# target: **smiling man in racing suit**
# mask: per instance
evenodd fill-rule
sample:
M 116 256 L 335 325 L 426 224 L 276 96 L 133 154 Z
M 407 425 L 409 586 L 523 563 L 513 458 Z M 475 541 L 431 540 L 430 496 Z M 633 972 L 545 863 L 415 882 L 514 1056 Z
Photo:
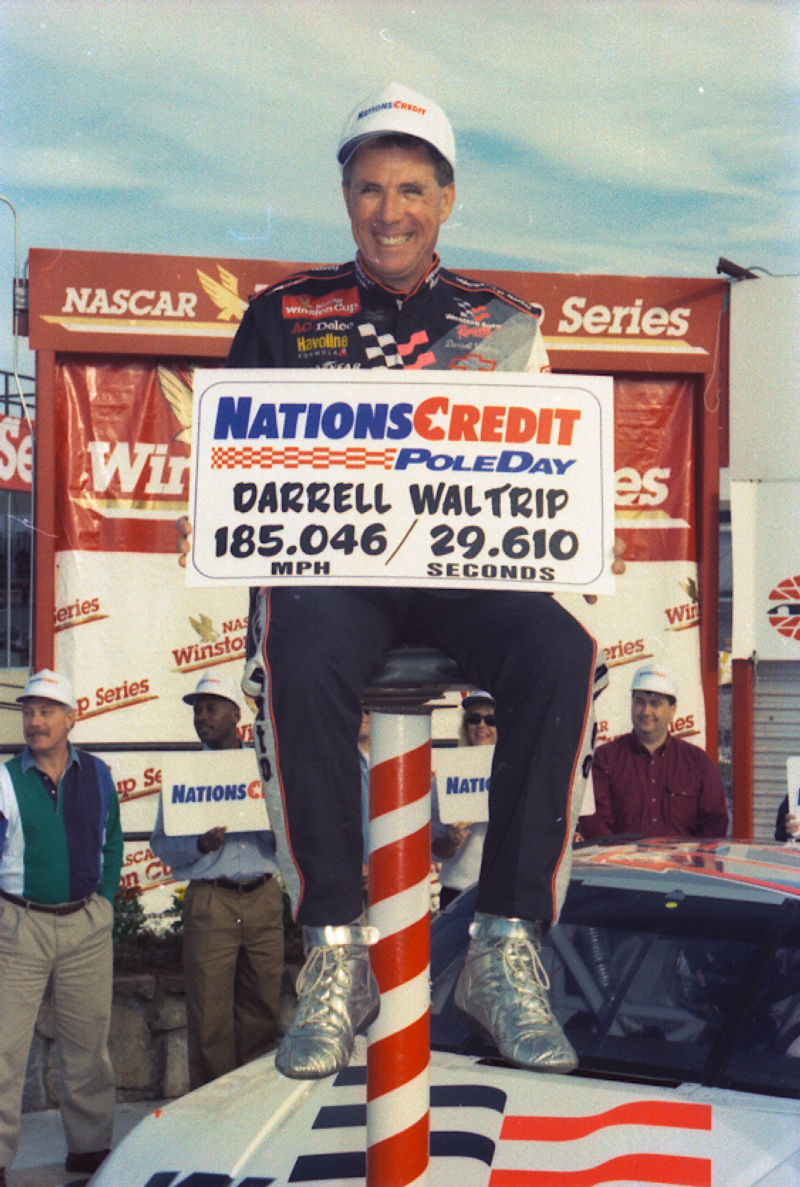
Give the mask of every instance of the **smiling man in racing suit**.
M 387 651 L 401 641 L 439 648 L 455 658 L 468 681 L 496 697 L 499 738 L 491 781 L 490 812 L 471 945 L 456 995 L 457 1008 L 473 1027 L 490 1032 L 504 1056 L 519 1066 L 550 1071 L 571 1071 L 577 1057 L 549 1008 L 546 976 L 538 955 L 542 932 L 557 916 L 569 876 L 570 845 L 590 758 L 595 641 L 555 600 L 539 592 L 294 586 L 255 591 L 249 620 L 255 648 L 244 678 L 245 691 L 262 699 L 255 740 L 281 863 L 299 923 L 304 924 L 307 960 L 299 982 L 298 1012 L 278 1051 L 275 1063 L 286 1076 L 317 1079 L 347 1065 L 355 1038 L 379 1013 L 379 995 L 368 964 L 369 931 L 362 923 L 362 839 L 358 742 L 363 691 L 381 668 Z M 511 295 L 443 269 L 435 251 L 439 229 L 453 209 L 455 148 L 451 124 L 436 103 L 393 83 L 379 95 L 358 105 L 344 128 L 339 149 L 344 198 L 358 252 L 355 262 L 296 275 L 257 296 L 248 307 L 228 357 L 233 368 L 296 367 L 483 369 L 538 372 L 548 370 L 536 309 Z

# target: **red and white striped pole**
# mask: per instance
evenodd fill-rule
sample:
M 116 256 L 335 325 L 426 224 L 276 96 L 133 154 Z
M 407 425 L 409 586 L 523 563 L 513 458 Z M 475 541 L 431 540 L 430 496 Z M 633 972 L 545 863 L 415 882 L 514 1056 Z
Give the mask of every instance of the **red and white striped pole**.
M 429 1160 L 430 964 L 430 833 L 431 729 L 429 712 L 418 707 L 372 712 L 370 736 L 370 797 L 369 920 L 381 937 L 371 949 L 372 965 L 381 993 L 381 1014 L 368 1033 L 367 1076 L 367 1187 L 424 1187 Z

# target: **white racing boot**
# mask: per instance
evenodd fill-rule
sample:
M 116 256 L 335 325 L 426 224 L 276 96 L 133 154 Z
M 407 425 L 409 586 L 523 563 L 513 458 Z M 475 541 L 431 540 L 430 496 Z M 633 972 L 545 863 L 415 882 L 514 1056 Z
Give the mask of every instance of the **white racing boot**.
M 349 926 L 304 927 L 306 961 L 297 980 L 298 1006 L 294 1020 L 279 1045 L 275 1059 L 276 1067 L 287 1077 L 301 1079 L 317 1079 L 335 1074 L 347 1066 L 352 1054 L 355 1036 L 365 1031 L 378 1016 L 380 1003 L 378 987 L 370 966 L 369 945 L 378 939 L 377 929 L 361 925 L 358 921 Z
M 552 1012 L 547 995 L 549 980 L 540 958 L 541 931 L 538 923 L 478 913 L 470 928 L 471 940 L 464 967 L 455 990 L 456 1011 L 465 1024 L 491 1038 L 504 1058 L 516 1066 L 533 1070 L 561 1073 L 569 1072 L 577 1066 L 577 1056 Z

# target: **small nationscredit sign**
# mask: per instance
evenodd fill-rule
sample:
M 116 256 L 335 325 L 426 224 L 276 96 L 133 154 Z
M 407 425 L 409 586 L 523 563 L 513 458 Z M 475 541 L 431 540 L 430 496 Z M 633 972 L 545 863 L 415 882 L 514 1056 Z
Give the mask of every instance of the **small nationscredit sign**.
M 446 824 L 462 822 L 475 823 L 489 821 L 488 792 L 494 747 L 484 745 L 471 747 L 435 748 L 432 753 L 432 765 L 436 779 L 437 795 L 440 821 Z
M 165 755 L 162 767 L 162 808 L 165 834 L 170 835 L 199 835 L 216 826 L 226 826 L 229 832 L 257 831 L 270 828 L 268 816 L 254 751 L 248 748 L 237 750 L 205 750 L 197 752 L 177 752 Z

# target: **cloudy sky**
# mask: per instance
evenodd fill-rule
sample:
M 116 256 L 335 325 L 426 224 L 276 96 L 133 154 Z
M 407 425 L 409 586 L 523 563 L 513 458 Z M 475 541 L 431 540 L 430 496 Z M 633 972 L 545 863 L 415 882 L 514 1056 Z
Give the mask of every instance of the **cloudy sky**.
M 800 273 L 800 2 L 793 0 L 392 0 L 0 0 L 0 193 L 16 207 L 22 261 L 31 247 L 338 262 L 353 252 L 333 157 L 340 127 L 356 101 L 395 79 L 437 99 L 456 128 L 458 203 L 439 245 L 450 266 L 595 273 L 714 276 L 719 255 L 776 274 Z M 0 369 L 11 365 L 10 294 L 14 260 L 13 212 L 0 202 Z M 23 346 L 19 361 L 29 371 L 32 358 Z

